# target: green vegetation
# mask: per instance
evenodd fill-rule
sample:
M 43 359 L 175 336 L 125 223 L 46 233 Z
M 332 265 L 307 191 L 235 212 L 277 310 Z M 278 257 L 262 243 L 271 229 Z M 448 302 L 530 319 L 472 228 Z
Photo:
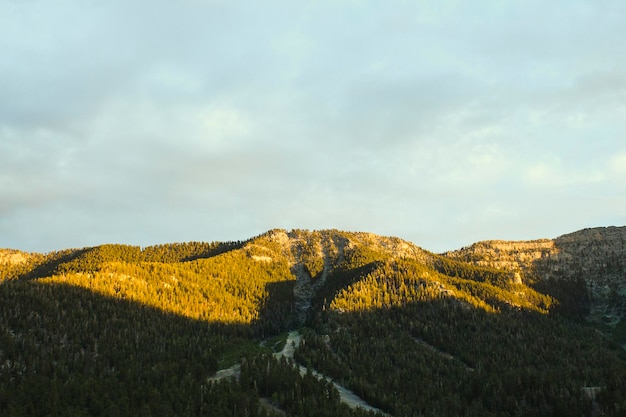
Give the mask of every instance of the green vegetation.
M 581 391 L 584 386 L 625 386 L 626 368 L 616 348 L 592 328 L 548 313 L 554 300 L 527 287 L 505 284 L 503 288 L 488 283 L 489 279 L 473 281 L 458 277 L 475 275 L 476 267 L 447 276 L 416 262 L 404 260 L 380 265 L 340 292 L 314 320 L 296 357 L 299 361 L 333 376 L 372 404 L 396 416 L 428 415 L 493 416 L 532 415 L 551 416 L 589 415 L 592 401 Z M 615 388 L 612 392 L 604 391 L 603 411 L 609 415 L 621 415 L 626 409 L 626 402 Z
M 0 249 L 0 284 L 4 281 L 16 279 L 25 275 L 31 271 L 45 259 L 45 255 L 25 253 L 15 250 Z
M 138 247 L 113 245 L 51 253 L 35 257 L 36 262 L 22 262 L 19 271 L 14 265 L 2 264 L 3 282 L 0 287 L 0 415 L 30 416 L 45 415 L 201 415 L 200 409 L 209 414 L 213 404 L 201 394 L 208 378 L 221 367 L 240 361 L 240 357 L 262 353 L 258 339 L 287 329 L 293 303 L 292 289 L 294 281 L 285 258 L 278 257 L 272 262 L 254 262 L 243 251 L 217 250 L 211 257 L 196 256 L 210 248 L 222 248 L 226 245 L 199 245 L 194 243 L 189 247 L 179 244 L 142 252 Z M 189 259 L 191 252 L 196 260 L 177 262 L 172 259 Z M 155 257 L 169 262 L 145 261 Z
M 181 403 L 181 399 L 190 396 L 197 390 L 197 384 L 204 376 L 217 370 L 218 358 L 237 344 L 238 337 L 230 334 L 227 339 L 202 322 L 187 319 L 117 298 L 105 297 L 85 289 L 64 284 L 17 281 L 0 286 L 0 312 L 2 330 L 0 386 L 0 414 L 13 416 L 82 415 L 182 415 L 198 405 L 191 403 Z
M 242 363 L 241 377 L 238 383 L 243 389 L 257 391 L 261 397 L 270 398 L 271 402 L 290 415 L 306 417 L 337 416 L 355 417 L 360 416 L 370 416 L 374 414 L 358 410 L 352 410 L 346 405 L 341 403 L 338 391 L 331 382 L 316 379 L 310 371 L 302 375 L 298 369 L 284 358 L 279 360 L 270 355 L 259 355 L 255 357 L 245 359 Z
M 273 357 L 286 343 L 286 332 L 294 327 L 294 264 L 299 263 L 317 280 L 326 267 L 325 280 L 313 296 L 308 325 L 300 330 L 303 338 L 294 360 L 335 379 L 371 404 L 394 416 L 589 416 L 594 408 L 609 416 L 626 415 L 626 368 L 623 350 L 599 331 L 569 314 L 586 302 L 578 282 L 570 288 L 535 279 L 531 287 L 514 281 L 509 272 L 474 265 L 412 248 L 396 253 L 403 243 L 398 239 L 335 231 L 273 231 L 245 242 L 183 243 L 148 247 L 113 245 L 58 251 L 46 255 L 0 250 L 0 416 L 275 416 L 363 416 L 371 414 L 345 406 L 331 383 L 300 372 L 291 361 Z M 240 378 L 209 380 L 218 370 L 240 363 Z M 625 341 L 623 324 L 612 329 L 614 340 Z M 594 401 L 583 387 L 598 387 Z

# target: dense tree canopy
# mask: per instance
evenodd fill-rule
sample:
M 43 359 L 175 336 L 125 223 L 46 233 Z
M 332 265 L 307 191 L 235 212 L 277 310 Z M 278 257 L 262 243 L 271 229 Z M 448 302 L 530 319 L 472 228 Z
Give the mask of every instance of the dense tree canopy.
M 271 355 L 285 338 L 270 339 L 295 326 L 294 267 L 301 266 L 315 284 L 307 324 L 300 330 L 304 338 L 294 357 L 298 363 L 335 379 L 371 404 L 394 416 L 589 416 L 593 411 L 615 416 L 626 415 L 626 373 L 623 350 L 600 330 L 563 312 L 580 302 L 564 286 L 547 290 L 533 281 L 533 287 L 514 281 L 509 273 L 431 254 L 395 239 L 334 231 L 320 232 L 292 231 L 287 242 L 275 231 L 246 242 L 169 244 L 143 248 L 118 244 L 41 254 L 0 250 L 0 416 L 202 416 L 359 416 L 368 414 L 341 403 L 335 386 L 308 373 L 301 374 L 292 362 Z M 210 380 L 217 370 L 241 363 L 239 379 Z M 617 337 L 626 332 L 619 326 L 612 331 Z

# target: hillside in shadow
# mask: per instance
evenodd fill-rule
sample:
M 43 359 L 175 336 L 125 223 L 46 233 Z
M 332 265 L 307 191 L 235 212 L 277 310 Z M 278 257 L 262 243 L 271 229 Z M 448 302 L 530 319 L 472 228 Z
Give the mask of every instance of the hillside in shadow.
M 0 285 L 0 415 L 7 416 L 258 416 L 284 415 L 284 410 L 292 411 L 292 415 L 364 416 L 370 414 L 357 410 L 352 410 L 339 402 L 339 395 L 329 383 L 302 376 L 292 365 L 275 360 L 270 349 L 261 346 L 258 334 L 271 326 L 272 316 L 260 315 L 259 323 L 243 324 L 192 319 L 140 303 L 104 295 L 73 285 L 35 280 L 6 281 Z M 208 378 L 218 370 L 239 361 L 243 366 L 241 381 L 210 382 Z M 267 285 L 267 304 L 272 305 L 274 296 L 282 296 L 284 282 Z M 275 410 L 263 408 L 261 396 L 273 399 L 281 407 Z
M 362 269 L 336 270 L 327 282 L 340 281 L 344 286 L 329 285 L 323 297 L 316 300 L 322 307 L 312 313 L 300 349 L 295 353 L 298 361 L 338 380 L 370 404 L 396 416 L 509 416 L 513 415 L 544 416 L 596 415 L 601 411 L 608 415 L 621 415 L 625 408 L 626 371 L 623 350 L 590 325 L 559 313 L 560 301 L 515 281 L 513 273 L 482 265 L 474 265 L 435 256 L 428 264 L 406 258 L 366 264 Z
M 0 358 L 0 409 L 11 415 L 37 416 L 60 415 L 197 415 L 202 405 L 201 391 L 207 377 L 217 371 L 220 361 L 238 358 L 249 350 L 256 351 L 250 325 L 205 322 L 191 319 L 138 303 L 117 298 L 104 296 L 76 286 L 32 280 L 0 284 L 1 353 Z
M 313 319 L 296 354 L 298 361 L 336 379 L 369 403 L 394 416 L 554 416 L 593 415 L 591 411 L 601 409 L 606 415 L 621 416 L 625 408 L 626 370 L 623 351 L 590 327 L 554 316 L 533 311 L 512 309 L 490 312 L 445 295 L 377 307 L 359 308 L 356 300 L 353 308 L 334 302 Z M 585 387 L 601 387 L 594 401 L 585 391 Z M 338 296 L 344 300 L 351 295 L 344 293 Z
M 586 229 L 554 239 L 554 249 L 541 258 L 535 261 L 535 270 L 543 277 L 542 284 L 547 292 L 551 292 L 560 299 L 567 313 L 588 317 L 593 320 L 613 325 L 626 317 L 626 228 L 602 228 Z

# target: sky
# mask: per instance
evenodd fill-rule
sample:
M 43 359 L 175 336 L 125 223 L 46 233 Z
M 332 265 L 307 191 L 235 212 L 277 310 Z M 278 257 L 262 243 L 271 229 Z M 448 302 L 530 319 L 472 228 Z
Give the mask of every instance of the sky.
M 523 240 L 554 237 L 588 227 L 626 226 L 626 4 L 623 0 L 487 1 L 363 1 L 117 0 L 0 0 L 0 247 L 40 252 L 110 243 L 148 245 L 170 242 L 244 240 L 273 228 L 336 229 L 397 236 L 437 253 L 489 239 Z

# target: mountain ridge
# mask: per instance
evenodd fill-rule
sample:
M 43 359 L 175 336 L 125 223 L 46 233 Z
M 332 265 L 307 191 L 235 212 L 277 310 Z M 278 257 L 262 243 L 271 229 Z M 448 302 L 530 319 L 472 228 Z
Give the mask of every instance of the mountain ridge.
M 554 239 L 544 239 L 528 241 L 483 241 L 455 251 L 445 252 L 445 256 L 471 263 L 511 271 L 527 282 L 535 283 L 541 281 L 540 286 L 555 283 L 579 284 L 584 287 L 577 290 L 585 293 L 588 298 L 582 312 L 590 319 L 596 321 L 603 320 L 614 325 L 626 317 L 626 227 L 599 227 L 585 229 L 562 235 Z
M 487 241 L 438 255 L 405 240 L 363 232 L 290 230 L 274 229 L 244 241 L 175 243 L 146 247 L 112 244 L 40 254 L 0 249 L 0 415 L 205 415 L 208 409 L 214 416 L 366 416 L 366 411 L 344 407 L 334 385 L 348 388 L 375 409 L 392 416 L 435 415 L 465 416 L 562 415 L 622 415 L 626 408 L 626 355 L 618 343 L 623 344 L 624 227 L 581 230 L 555 239 L 519 242 Z M 284 348 L 287 331 L 301 330 L 302 340 L 289 362 L 273 355 Z M 216 371 L 236 365 L 240 371 L 236 380 L 214 378 Z M 332 378 L 332 383 L 297 371 L 303 366 Z
M 39 265 L 29 273 L 35 277 L 72 268 L 67 265 L 87 252 L 98 252 L 99 248 L 112 247 L 128 248 L 123 260 L 186 261 L 210 257 L 236 249 L 242 249 L 253 260 L 269 262 L 273 258 L 267 254 L 277 250 L 288 262 L 294 275 L 301 305 L 308 305 L 306 298 L 322 286 L 332 269 L 345 260 L 346 252 L 355 257 L 357 247 L 363 251 L 377 251 L 394 259 L 409 257 L 434 266 L 442 257 L 481 267 L 492 268 L 510 273 L 513 282 L 532 284 L 560 281 L 570 283 L 583 280 L 589 305 L 582 307 L 582 312 L 594 321 L 604 320 L 614 324 L 626 317 L 626 227 L 607 227 L 587 228 L 551 239 L 524 240 L 520 241 L 496 240 L 479 241 L 469 246 L 439 254 L 428 251 L 411 242 L 395 237 L 388 237 L 365 232 L 348 232 L 331 229 L 317 231 L 273 229 L 244 241 L 218 242 L 196 242 L 155 245 L 142 248 L 137 246 L 110 244 L 78 249 L 65 249 L 45 254 L 25 252 L 13 249 L 0 249 L 0 265 L 4 265 L 5 275 L 26 276 L 20 272 L 31 262 Z M 178 248 L 187 247 L 187 252 L 177 258 L 170 254 Z
M 511 282 L 530 285 L 550 294 L 549 286 L 557 284 L 577 284 L 586 288 L 575 288 L 582 300 L 575 300 L 571 309 L 593 321 L 602 321 L 615 325 L 626 317 L 626 227 L 610 226 L 584 229 L 551 239 L 521 240 L 492 240 L 480 241 L 459 249 L 436 254 L 400 238 L 383 236 L 366 232 L 349 232 L 331 229 L 313 231 L 298 229 L 273 229 L 244 241 L 171 243 L 144 247 L 114 244 L 108 244 L 78 249 L 65 249 L 44 254 L 25 252 L 13 249 L 0 249 L 0 265 L 5 266 L 1 279 L 20 277 L 39 277 L 71 270 L 71 263 L 79 261 L 88 252 L 96 253 L 94 264 L 107 260 L 105 255 L 96 254 L 103 248 L 118 247 L 127 253 L 114 259 L 129 261 L 188 261 L 211 257 L 237 249 L 243 250 L 248 258 L 256 261 L 271 262 L 279 254 L 289 265 L 295 280 L 294 291 L 300 311 L 298 322 L 304 322 L 304 314 L 316 292 L 324 285 L 329 274 L 350 256 L 350 261 L 364 267 L 364 261 L 357 260 L 359 256 L 366 260 L 374 251 L 389 259 L 411 258 L 437 269 L 450 260 L 509 273 Z M 24 273 L 32 262 L 38 266 Z M 171 254 L 184 247 L 183 255 Z

